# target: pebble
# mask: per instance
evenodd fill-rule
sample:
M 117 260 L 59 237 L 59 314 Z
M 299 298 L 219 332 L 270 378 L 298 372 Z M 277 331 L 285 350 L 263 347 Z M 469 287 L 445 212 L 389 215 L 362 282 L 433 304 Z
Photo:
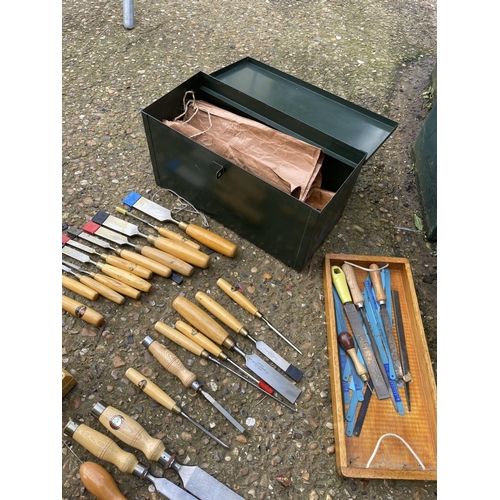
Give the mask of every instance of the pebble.
M 120 367 L 125 366 L 126 363 L 123 360 L 119 355 L 117 355 L 114 357 L 113 364 L 115 368 L 116 368 Z
M 190 433 L 186 432 L 182 432 L 181 435 L 181 439 L 185 441 L 191 441 L 192 439 L 192 435 Z

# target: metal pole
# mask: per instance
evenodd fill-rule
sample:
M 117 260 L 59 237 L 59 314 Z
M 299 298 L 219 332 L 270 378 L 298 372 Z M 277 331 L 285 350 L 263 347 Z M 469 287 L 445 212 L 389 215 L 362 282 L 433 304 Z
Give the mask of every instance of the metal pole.
M 130 29 L 134 28 L 134 0 L 123 0 L 123 23 L 125 28 Z

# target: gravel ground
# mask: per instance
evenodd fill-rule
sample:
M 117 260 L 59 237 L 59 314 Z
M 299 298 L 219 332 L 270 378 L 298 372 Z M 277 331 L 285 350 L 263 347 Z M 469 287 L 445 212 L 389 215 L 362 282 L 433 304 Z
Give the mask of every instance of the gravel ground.
M 434 371 L 437 377 L 437 247 L 415 229 L 414 215 L 423 216 L 410 149 L 429 112 L 424 94 L 432 84 L 431 74 L 436 64 L 436 4 L 425 0 L 361 0 L 357 2 L 310 0 L 225 1 L 135 1 L 135 29 L 124 29 L 120 2 L 76 0 L 62 3 L 62 223 L 82 227 L 99 209 L 112 213 L 130 190 L 175 201 L 156 187 L 140 113 L 142 109 L 200 70 L 210 73 L 247 55 L 400 123 L 389 140 L 363 168 L 343 216 L 301 274 L 294 271 L 211 219 L 210 229 L 234 241 L 240 249 L 235 259 L 214 254 L 209 269 L 198 269 L 180 285 L 159 277 L 152 278 L 153 291 L 119 306 L 100 297 L 93 307 L 106 317 L 105 328 L 97 329 L 62 311 L 62 364 L 79 382 L 62 401 L 62 426 L 71 419 L 104 430 L 89 412 L 100 399 L 132 416 L 153 436 L 163 440 L 169 451 L 175 451 L 180 462 L 198 465 L 248 499 L 429 499 L 437 496 L 436 482 L 344 479 L 337 475 L 321 269 L 325 252 L 404 257 L 410 261 Z M 305 352 L 301 357 L 257 322 L 221 298 L 221 302 L 258 337 L 267 342 L 304 372 L 297 414 L 265 398 L 233 376 L 170 343 L 164 343 L 208 386 L 239 421 L 249 426 L 249 434 L 243 439 L 206 401 L 181 385 L 140 345 L 145 335 L 160 339 L 153 326 L 157 321 L 174 322 L 178 319 L 171 302 L 181 293 L 191 300 L 199 289 L 220 298 L 215 281 L 220 277 L 238 282 L 271 322 Z M 184 411 L 230 445 L 226 451 L 188 422 L 155 403 L 124 376 L 127 367 L 135 366 L 179 402 Z M 96 460 L 107 468 L 128 500 L 161 498 L 148 482 L 122 473 L 76 444 L 72 448 L 81 460 Z M 78 458 L 62 446 L 62 499 L 94 498 L 81 484 Z M 178 476 L 134 451 L 141 463 L 151 465 L 153 473 L 179 483 Z M 291 477 L 291 486 L 281 485 L 279 475 Z

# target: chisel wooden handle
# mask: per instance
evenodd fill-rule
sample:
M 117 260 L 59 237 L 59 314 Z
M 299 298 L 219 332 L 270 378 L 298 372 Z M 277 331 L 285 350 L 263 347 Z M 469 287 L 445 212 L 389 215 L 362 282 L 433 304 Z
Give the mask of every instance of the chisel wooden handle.
M 151 460 L 157 461 L 165 449 L 165 446 L 161 440 L 151 437 L 140 424 L 122 411 L 111 406 L 107 406 L 105 402 L 99 402 L 93 407 L 92 414 L 97 417 L 100 423 L 121 441 L 126 444 L 143 452 L 146 457 Z
M 366 369 L 359 359 L 356 353 L 355 346 L 352 336 L 347 332 L 341 332 L 338 336 L 338 342 L 344 349 L 351 358 L 353 362 L 355 369 L 357 373 L 364 382 L 369 379 L 368 373 Z
M 67 276 L 62 275 L 62 286 L 70 290 L 83 297 L 93 301 L 97 300 L 100 294 L 95 290 Z
M 168 253 L 194 266 L 201 268 L 208 268 L 210 264 L 210 256 L 202 252 L 177 241 L 166 238 L 149 235 L 146 240 L 158 249 Z
M 128 285 L 118 280 L 111 277 L 100 274 L 95 273 L 91 273 L 91 276 L 97 281 L 107 286 L 118 293 L 134 299 L 136 300 L 140 298 L 141 292 L 135 288 Z
M 174 400 L 155 384 L 139 372 L 133 368 L 129 368 L 125 373 L 126 377 L 134 383 L 138 388 L 164 407 L 178 414 L 181 413 L 181 410 Z
M 222 278 L 217 279 L 217 285 L 234 301 L 254 316 L 259 313 L 258 308 L 240 292 L 236 288 L 231 285 L 225 280 Z
M 128 500 L 120 491 L 115 481 L 109 472 L 99 464 L 87 461 L 82 464 L 79 469 L 80 477 L 83 484 L 88 491 L 99 500 Z
M 156 231 L 163 237 L 175 240 L 185 244 L 199 251 L 201 247 L 196 243 L 175 232 L 165 228 L 161 227 L 155 227 Z
M 229 349 L 230 349 L 234 346 L 234 342 L 229 337 L 227 332 L 211 317 L 200 308 L 184 297 L 178 295 L 172 304 L 175 310 L 182 316 L 192 325 L 216 343 Z
M 237 252 L 237 246 L 228 240 L 208 230 L 194 224 L 181 222 L 177 226 L 189 236 L 209 248 L 221 254 L 233 258 Z
M 363 306 L 364 302 L 364 298 L 357 282 L 355 272 L 352 266 L 346 263 L 341 267 L 345 275 L 347 283 L 349 287 L 353 303 L 359 306 Z
M 144 267 L 124 258 L 119 257 L 112 255 L 108 255 L 106 254 L 101 256 L 105 261 L 106 263 L 127 271 L 135 275 L 148 280 L 152 278 L 153 272 L 149 269 Z
M 233 316 L 223 307 L 205 293 L 200 291 L 196 293 L 195 297 L 206 309 L 223 323 L 237 333 L 241 333 L 242 335 L 246 336 L 246 330 L 244 329 L 244 325 Z
M 188 337 L 188 340 L 193 342 L 204 350 L 216 357 L 222 359 L 226 359 L 227 357 L 220 347 L 211 340 L 190 325 L 180 320 L 175 323 L 175 328 L 185 336 Z
M 153 341 L 148 347 L 149 352 L 154 356 L 167 371 L 178 378 L 185 387 L 189 388 L 196 380 L 196 375 L 185 367 L 178 357 L 172 352 L 157 341 Z M 163 326 L 170 328 L 167 324 Z
M 370 272 L 370 276 L 371 280 L 375 293 L 377 302 L 383 304 L 386 302 L 386 295 L 383 287 L 381 278 L 380 274 L 380 270 L 377 264 L 374 263 L 369 266 L 369 269 L 374 270 Z
M 132 474 L 135 468 L 139 463 L 136 457 L 132 454 L 121 449 L 111 438 L 92 428 L 84 424 L 79 424 L 71 435 L 73 439 L 99 459 L 109 462 L 116 466 L 122 472 Z M 75 425 L 72 421 L 71 424 Z
M 150 258 L 175 271 L 184 276 L 191 276 L 194 271 L 194 267 L 185 261 L 161 249 L 151 247 L 144 245 L 137 245 L 140 250 L 141 254 Z
M 162 322 L 158 321 L 155 325 L 155 329 L 166 337 L 173 342 L 194 354 L 200 356 L 202 356 L 204 349 L 199 345 L 192 339 L 188 337 L 188 334 L 184 334 L 177 330 L 170 327 Z
M 143 292 L 148 292 L 152 289 L 152 284 L 146 280 L 135 275 L 131 273 L 107 264 L 97 263 L 96 266 L 105 274 L 122 282 L 123 283 Z
M 93 325 L 99 327 L 104 323 L 104 317 L 100 313 L 69 297 L 62 295 L 62 309 L 76 317 L 80 318 L 84 321 Z
M 151 271 L 156 274 L 167 278 L 171 276 L 172 270 L 168 267 L 152 259 L 146 257 L 137 253 L 128 250 L 116 249 L 115 248 L 115 252 L 120 256 L 129 261 L 137 264 Z
M 125 297 L 111 288 L 93 278 L 77 274 L 76 275 L 80 282 L 95 290 L 101 295 L 106 298 L 118 304 L 123 304 L 125 300 Z

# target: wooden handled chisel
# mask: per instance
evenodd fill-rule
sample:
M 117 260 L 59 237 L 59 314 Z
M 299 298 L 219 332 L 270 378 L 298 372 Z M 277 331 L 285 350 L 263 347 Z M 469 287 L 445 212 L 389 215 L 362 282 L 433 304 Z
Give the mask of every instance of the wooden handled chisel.
M 73 275 L 83 284 L 99 293 L 99 294 L 120 305 L 124 303 L 125 297 L 108 286 L 102 283 L 91 277 L 85 276 L 73 270 L 67 265 L 63 261 L 62 268 L 64 271 Z
M 63 235 L 62 243 L 66 246 L 66 244 L 92 255 L 95 255 L 108 264 L 109 264 L 132 273 L 144 279 L 152 279 L 153 273 L 150 269 L 145 268 L 125 259 L 115 255 L 111 255 L 98 251 L 92 247 L 83 244 L 72 239 L 67 236 Z M 87 234 L 82 232 L 80 229 L 80 233 Z M 70 232 L 71 228 L 67 231 Z
M 264 342 L 259 340 L 254 339 L 244 327 L 242 323 L 238 320 L 212 298 L 200 291 L 196 293 L 195 298 L 212 314 L 223 323 L 230 328 L 236 333 L 251 340 L 254 344 L 259 352 L 263 354 L 297 383 L 301 380 L 303 373 L 296 367 L 288 362 Z
M 181 259 L 156 248 L 146 245 L 138 245 L 132 242 L 124 235 L 102 226 L 94 221 L 90 221 L 83 226 L 83 230 L 91 234 L 95 234 L 119 245 L 127 245 L 133 248 L 139 254 L 149 258 L 159 263 L 184 276 L 191 276 L 194 271 L 194 267 Z
M 247 298 L 236 288 L 231 285 L 225 280 L 222 278 L 217 279 L 217 285 L 234 301 L 256 318 L 261 320 L 274 332 L 289 345 L 300 354 L 303 353 L 269 322 L 253 303 Z
M 276 391 L 292 403 L 296 401 L 302 390 L 293 384 L 256 354 L 247 354 L 238 347 L 234 341 L 224 329 L 211 317 L 200 308 L 184 297 L 178 295 L 172 304 L 175 310 L 197 329 L 203 333 L 216 343 L 239 354 L 244 358 L 246 367 L 256 374 Z
M 161 222 L 172 222 L 175 224 L 190 237 L 209 248 L 223 255 L 233 258 L 237 252 L 237 246 L 232 242 L 208 230 L 194 224 L 178 221 L 173 218 L 170 210 L 144 197 L 138 193 L 132 191 L 122 200 L 124 204 L 140 211 L 152 217 Z
M 62 286 L 67 289 L 72 291 L 77 294 L 85 298 L 90 300 L 95 301 L 99 298 L 99 293 L 95 290 L 82 283 L 62 274 Z
M 195 497 L 170 481 L 165 478 L 159 478 L 154 476 L 148 472 L 148 466 L 141 464 L 133 454 L 122 449 L 110 438 L 102 433 L 84 424 L 79 424 L 73 421 L 69 421 L 63 429 L 64 434 L 72 438 L 91 453 L 99 459 L 109 462 L 116 466 L 122 472 L 131 474 L 139 478 L 147 480 L 152 483 L 157 491 L 169 500 L 197 500 Z
M 86 322 L 95 326 L 100 327 L 104 322 L 104 316 L 98 312 L 82 303 L 64 295 L 62 295 L 62 309 L 76 317 L 81 319 Z
M 211 260 L 210 256 L 181 242 L 158 236 L 143 234 L 136 225 L 127 222 L 119 218 L 102 211 L 99 211 L 92 219 L 93 222 L 100 225 L 127 236 L 138 236 L 146 239 L 149 244 L 153 245 L 156 249 L 182 260 L 187 263 L 200 268 L 208 268 Z
M 231 414 L 225 409 L 207 392 L 203 388 L 201 383 L 197 379 L 196 375 L 185 367 L 179 358 L 171 351 L 150 336 L 146 336 L 141 343 L 159 362 L 167 371 L 178 378 L 185 387 L 193 389 L 195 393 L 199 393 L 208 401 L 235 427 L 242 433 L 245 433 L 245 428 L 231 416 Z M 163 324 L 164 327 L 173 329 L 167 325 Z
M 165 277 L 170 277 L 172 273 L 171 269 L 150 258 L 143 256 L 136 252 L 111 246 L 107 241 L 94 235 L 93 231 L 100 227 L 92 222 L 87 227 L 87 231 L 77 228 L 69 228 L 68 232 L 74 236 L 94 244 L 102 248 L 111 250 L 117 254 L 121 260 L 128 262 L 134 265 L 134 269 L 130 269 L 128 266 L 120 265 L 115 266 L 125 270 L 146 279 L 150 279 L 152 273 Z
M 122 411 L 100 402 L 95 406 L 92 412 L 107 429 L 116 437 L 125 443 L 143 452 L 148 459 L 171 469 L 178 473 L 185 489 L 201 500 L 245 500 L 232 490 L 199 467 L 182 465 L 175 461 L 175 457 L 167 452 L 165 444 L 159 439 L 151 437 L 140 424 Z

